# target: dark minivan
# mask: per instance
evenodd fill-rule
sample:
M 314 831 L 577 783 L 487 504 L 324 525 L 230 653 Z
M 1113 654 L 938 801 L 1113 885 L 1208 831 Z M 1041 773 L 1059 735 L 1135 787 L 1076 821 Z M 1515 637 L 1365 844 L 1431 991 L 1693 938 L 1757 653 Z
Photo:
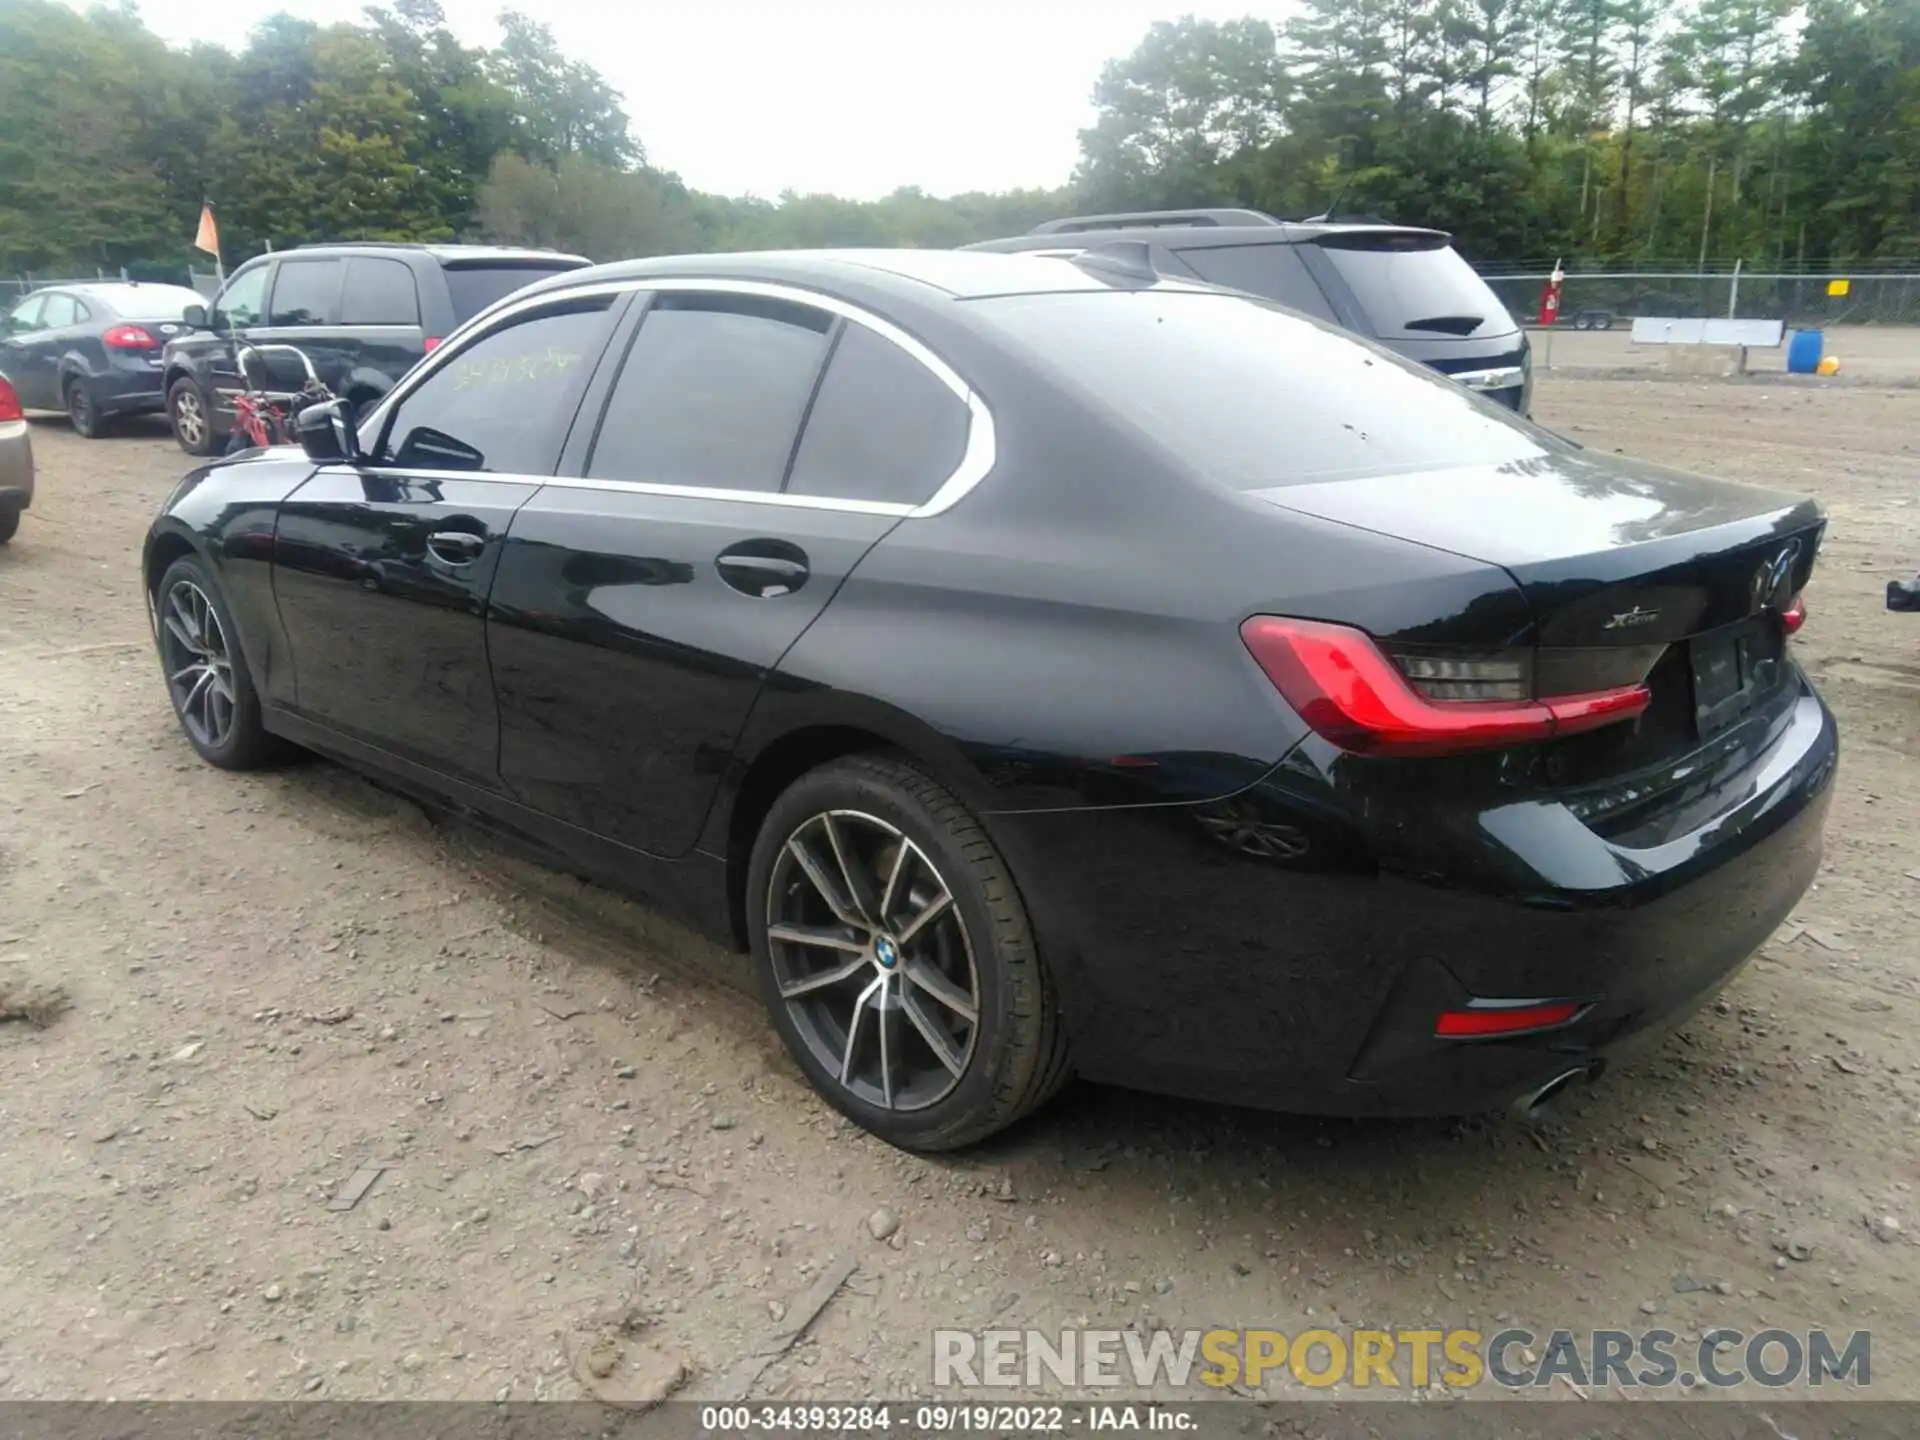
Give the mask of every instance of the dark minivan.
M 191 455 L 209 455 L 219 449 L 233 421 L 232 398 L 241 385 L 237 356 L 240 345 L 295 345 L 308 354 L 322 382 L 363 409 L 381 398 L 412 365 L 466 320 L 529 283 L 590 264 L 584 257 L 549 251 L 485 246 L 367 243 L 310 245 L 258 257 L 234 271 L 203 318 L 206 327 L 167 344 L 164 365 L 167 410 L 177 442 Z M 286 369 L 297 357 L 256 362 L 273 368 L 252 380 L 275 389 L 298 390 L 302 375 Z
M 1449 234 L 1435 230 L 1379 223 L 1314 220 L 1290 222 L 1250 209 L 1210 209 L 1087 216 L 1049 221 L 1023 236 L 980 242 L 966 249 L 1072 254 L 1121 241 L 1146 246 L 1157 271 L 1170 277 L 1198 279 L 1272 300 L 1375 341 L 1525 414 L 1530 413 L 1532 382 L 1529 340 L 1494 293 L 1452 246 Z

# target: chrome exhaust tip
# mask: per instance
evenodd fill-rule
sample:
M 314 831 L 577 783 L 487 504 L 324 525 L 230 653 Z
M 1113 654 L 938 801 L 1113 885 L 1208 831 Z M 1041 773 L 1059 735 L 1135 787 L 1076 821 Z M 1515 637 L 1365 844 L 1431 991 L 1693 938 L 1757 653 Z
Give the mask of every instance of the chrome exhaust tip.
M 1524 1120 L 1537 1117 L 1554 1099 L 1574 1084 L 1591 1080 L 1598 1067 L 1590 1063 L 1566 1070 L 1518 1098 L 1512 1105 L 1513 1114 Z

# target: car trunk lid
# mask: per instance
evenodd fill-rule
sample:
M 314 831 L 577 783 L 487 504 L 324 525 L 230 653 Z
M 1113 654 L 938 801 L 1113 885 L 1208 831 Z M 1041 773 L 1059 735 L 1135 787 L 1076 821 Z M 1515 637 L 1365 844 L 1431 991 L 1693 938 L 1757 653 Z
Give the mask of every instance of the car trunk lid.
M 1572 695 L 1643 682 L 1653 697 L 1633 725 L 1570 746 L 1568 779 L 1590 778 L 1662 759 L 1714 738 L 1782 693 L 1790 677 L 1784 647 L 1799 612 L 1788 613 L 1810 576 L 1824 531 L 1824 515 L 1812 500 L 1610 458 L 1604 463 L 1576 450 L 1487 465 L 1309 482 L 1256 493 L 1283 508 L 1401 538 L 1503 567 L 1525 596 L 1534 616 L 1533 682 L 1538 695 Z

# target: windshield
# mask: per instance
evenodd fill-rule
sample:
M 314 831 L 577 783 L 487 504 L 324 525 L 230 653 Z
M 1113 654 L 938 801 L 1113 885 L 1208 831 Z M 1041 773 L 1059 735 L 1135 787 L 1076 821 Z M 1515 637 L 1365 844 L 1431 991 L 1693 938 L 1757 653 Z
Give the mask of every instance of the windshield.
M 1258 300 L 1221 293 L 1163 287 L 1150 290 L 1086 292 L 1002 297 L 971 302 L 1026 351 L 1041 358 L 1056 375 L 1209 477 L 1237 488 L 1254 489 L 1476 464 L 1503 464 L 1572 448 L 1545 431 L 1428 369 L 1348 334 Z
M 462 323 L 511 293 L 545 278 L 580 268 L 577 264 L 558 263 L 536 264 L 469 266 L 447 269 L 445 273 L 456 321 Z
M 1356 232 L 1326 236 L 1318 241 L 1321 250 L 1356 297 L 1378 336 L 1393 339 L 1432 339 L 1453 336 L 1506 334 L 1516 326 L 1495 294 L 1452 247 L 1432 236 L 1397 232 Z
M 186 307 L 207 304 L 206 298 L 194 290 L 172 285 L 97 286 L 95 291 L 122 318 L 129 321 L 181 321 Z

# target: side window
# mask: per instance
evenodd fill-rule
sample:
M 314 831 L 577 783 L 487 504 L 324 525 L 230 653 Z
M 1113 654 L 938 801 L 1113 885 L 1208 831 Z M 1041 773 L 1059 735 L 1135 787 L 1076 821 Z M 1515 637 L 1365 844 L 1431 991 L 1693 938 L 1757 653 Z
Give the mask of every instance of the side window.
M 924 503 L 957 467 L 964 453 L 970 422 L 968 408 L 948 386 L 904 350 L 863 325 L 849 323 L 843 331 L 811 409 L 786 488 L 791 493 L 910 504 Z
M 389 420 L 378 452 L 382 463 L 410 469 L 486 471 L 551 476 L 590 372 L 607 341 L 614 296 L 598 296 L 558 302 L 552 307 L 519 317 L 462 347 L 401 400 Z
M 77 323 L 78 307 L 73 297 L 62 294 L 51 294 L 46 297 L 45 305 L 41 318 L 41 328 L 47 329 L 67 327 Z
M 382 325 L 413 326 L 421 322 L 414 276 L 408 266 L 397 260 L 373 257 L 360 257 L 347 260 L 339 320 L 342 325 Z
M 658 296 L 641 323 L 609 398 L 586 470 L 590 477 L 737 490 L 779 491 L 800 422 L 819 375 L 834 317 L 811 307 L 754 297 L 671 293 Z
M 1335 317 L 1319 286 L 1291 244 L 1265 244 L 1190 248 L 1179 251 L 1179 259 L 1205 281 L 1268 298 L 1316 318 L 1333 321 Z
M 73 301 L 74 307 L 74 318 L 68 323 L 77 324 L 84 324 L 89 322 L 93 317 L 90 307 L 76 296 Z
M 273 327 L 330 325 L 337 323 L 340 305 L 343 265 L 339 260 L 282 260 L 273 287 L 268 325 Z
M 225 329 L 243 329 L 260 323 L 265 297 L 266 283 L 271 266 L 261 265 L 234 278 L 221 293 L 215 304 L 216 321 Z
M 23 334 L 42 328 L 40 318 L 43 312 L 46 298 L 43 294 L 35 294 L 30 296 L 13 310 L 8 317 L 7 327 L 10 333 Z

